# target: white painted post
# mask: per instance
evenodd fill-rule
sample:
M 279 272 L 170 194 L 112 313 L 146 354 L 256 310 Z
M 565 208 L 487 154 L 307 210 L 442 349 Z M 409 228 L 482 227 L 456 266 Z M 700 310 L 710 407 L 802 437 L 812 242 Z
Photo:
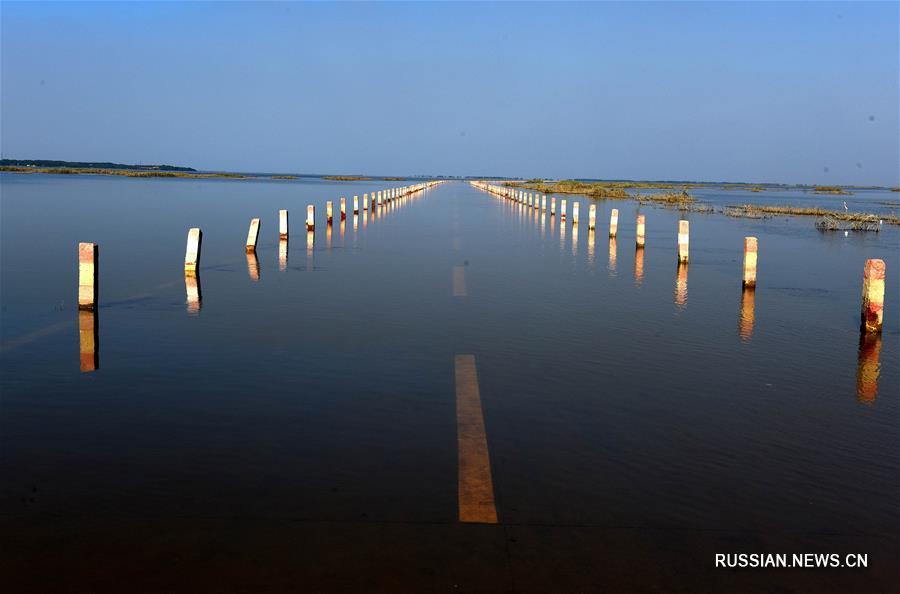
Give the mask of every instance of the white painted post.
M 260 218 L 253 218 L 250 222 L 246 244 L 246 252 L 251 253 L 255 251 L 259 233 L 259 226 Z
M 685 220 L 679 220 L 678 245 L 678 261 L 681 263 L 687 263 L 689 260 L 689 221 Z
M 288 224 L 288 210 L 279 210 L 279 234 L 280 238 L 288 238 L 289 229 Z
M 81 242 L 78 249 L 79 259 L 79 277 L 78 308 L 85 310 L 93 310 L 96 308 L 98 292 L 98 263 L 99 249 L 96 243 Z
M 198 228 L 191 228 L 188 233 L 185 258 L 185 271 L 190 272 L 195 272 L 199 266 L 202 238 L 202 231 Z

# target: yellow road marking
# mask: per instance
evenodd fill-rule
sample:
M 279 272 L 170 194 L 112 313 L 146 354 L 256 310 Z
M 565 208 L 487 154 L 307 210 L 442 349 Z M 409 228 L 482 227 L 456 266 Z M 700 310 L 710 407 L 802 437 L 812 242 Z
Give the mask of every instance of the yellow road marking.
M 461 266 L 457 266 L 453 268 L 453 297 L 463 297 L 467 296 L 465 277 L 465 269 Z
M 457 415 L 458 461 L 458 502 L 460 522 L 485 523 L 498 523 L 494 496 L 488 448 L 474 355 L 455 355 L 455 372 Z

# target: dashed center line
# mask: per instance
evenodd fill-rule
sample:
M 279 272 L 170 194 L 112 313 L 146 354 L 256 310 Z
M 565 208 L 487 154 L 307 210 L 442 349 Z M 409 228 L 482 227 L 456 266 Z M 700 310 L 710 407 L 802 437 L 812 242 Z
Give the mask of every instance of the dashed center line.
M 470 523 L 498 523 L 488 448 L 474 355 L 455 355 L 455 371 L 458 449 L 458 495 L 459 521 Z
M 452 281 L 453 279 L 453 297 L 466 297 L 467 295 L 465 276 L 465 268 L 462 266 L 455 266 L 453 269 Z

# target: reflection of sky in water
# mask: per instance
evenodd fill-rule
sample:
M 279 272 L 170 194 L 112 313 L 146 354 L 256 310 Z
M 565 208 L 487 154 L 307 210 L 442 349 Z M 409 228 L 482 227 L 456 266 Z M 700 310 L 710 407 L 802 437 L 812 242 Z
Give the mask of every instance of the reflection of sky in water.
M 453 522 L 457 514 L 453 360 L 461 352 L 476 356 L 499 518 L 503 522 L 639 525 L 834 533 L 836 517 L 861 533 L 882 534 L 894 519 L 898 474 L 897 400 L 890 386 L 898 386 L 898 294 L 889 280 L 882 340 L 860 342 L 857 326 L 863 263 L 872 256 L 886 259 L 889 279 L 898 273 L 898 228 L 875 234 L 820 234 L 808 219 L 741 220 L 645 206 L 647 248 L 634 250 L 635 202 L 598 201 L 596 233 L 456 183 L 372 212 L 367 224 L 324 225 L 324 199 L 372 191 L 362 183 L 167 180 L 3 175 L 2 234 L 3 427 L 5 480 L 13 501 L 20 485 L 48 485 L 54 494 L 44 504 L 47 511 L 108 509 L 131 514 L 228 515 L 235 509 L 262 516 Z M 78 241 L 100 244 L 100 308 L 96 327 L 75 312 Z M 310 201 L 321 208 L 316 232 L 303 241 L 303 223 L 293 227 L 293 241 L 278 240 L 278 209 L 287 207 L 300 222 Z M 749 295 L 741 289 L 743 237 L 759 236 L 758 289 Z M 194 225 L 204 230 L 199 276 L 184 276 L 185 232 Z M 678 219 L 691 220 L 690 272 L 676 265 Z M 261 218 L 256 254 L 244 253 L 249 219 Z M 606 238 L 611 207 L 621 211 L 618 239 Z M 465 298 L 453 297 L 454 273 L 464 280 Z

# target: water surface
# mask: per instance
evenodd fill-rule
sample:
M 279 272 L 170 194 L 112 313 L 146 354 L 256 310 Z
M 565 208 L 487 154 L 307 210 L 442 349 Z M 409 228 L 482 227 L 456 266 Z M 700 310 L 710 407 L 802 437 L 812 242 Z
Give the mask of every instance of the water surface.
M 15 591 L 114 591 L 125 579 L 139 590 L 514 591 L 772 591 L 887 591 L 896 581 L 900 455 L 898 435 L 898 228 L 867 234 L 819 233 L 806 218 L 742 219 L 691 212 L 690 264 L 680 268 L 676 261 L 677 211 L 622 201 L 598 202 L 598 231 L 587 231 L 588 200 L 580 198 L 582 223 L 576 227 L 460 183 L 446 184 L 378 211 L 324 225 L 324 202 L 407 182 L 146 179 L 2 174 L 2 199 L 0 487 L 4 541 L 3 580 Z M 474 355 L 499 525 L 459 523 L 455 356 Z M 712 569 L 715 552 L 813 552 L 868 552 L 870 569 L 738 573 Z M 77 242 L 90 240 L 100 245 L 100 307 L 95 316 L 96 370 L 82 372 L 77 301 Z M 863 261 L 883 257 L 889 275 L 883 336 L 860 344 L 858 320 Z M 741 251 L 745 235 L 759 236 L 759 281 L 753 295 L 741 291 Z M 204 229 L 199 287 L 186 284 L 182 268 L 187 229 Z M 262 218 L 256 258 L 243 253 L 248 222 Z M 291 214 L 291 240 L 279 244 L 276 213 L 285 207 Z M 646 248 L 635 250 L 633 220 L 638 211 L 646 215 Z M 307 203 L 316 203 L 320 219 L 313 239 L 302 228 Z M 611 243 L 605 229 L 611 208 L 619 208 L 619 236 Z

